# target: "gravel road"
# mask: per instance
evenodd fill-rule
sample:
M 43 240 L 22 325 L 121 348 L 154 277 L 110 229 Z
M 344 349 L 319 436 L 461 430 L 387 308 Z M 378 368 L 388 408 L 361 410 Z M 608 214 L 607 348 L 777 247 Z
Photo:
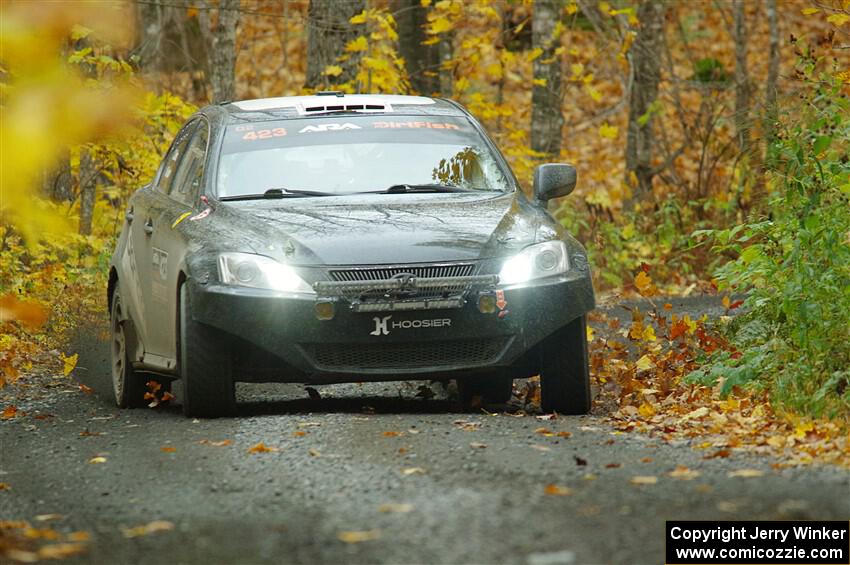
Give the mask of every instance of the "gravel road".
M 665 519 L 850 520 L 850 477 L 845 469 L 822 467 L 773 469 L 773 460 L 736 452 L 730 458 L 706 460 L 687 443 L 667 444 L 644 435 L 616 433 L 600 415 L 542 421 L 533 416 L 463 412 L 441 386 L 430 400 L 417 397 L 419 382 L 322 386 L 320 400 L 310 399 L 301 385 L 263 385 L 239 386 L 239 417 L 204 421 L 184 419 L 178 407 L 123 411 L 112 405 L 102 328 L 85 328 L 74 346 L 81 355 L 75 377 L 95 391 L 85 395 L 72 381 L 58 380 L 54 386 L 0 391 L 0 408 L 14 402 L 25 415 L 0 422 L 0 481 L 10 486 L 0 493 L 0 520 L 34 520 L 37 515 L 60 514 L 46 525 L 62 532 L 85 530 L 92 534 L 86 553 L 65 562 L 120 563 L 527 563 L 533 565 L 579 563 L 663 563 Z M 673 304 L 681 311 L 718 313 L 716 299 L 694 299 Z M 128 538 L 125 529 L 156 521 L 171 522 L 173 529 Z M 666 475 L 680 464 L 702 473 L 692 480 L 679 480 Z M 730 471 L 743 468 L 763 470 L 762 477 L 728 477 Z M 633 484 L 635 476 L 658 478 L 655 484 Z M 260 441 L 276 451 L 248 453 Z M 546 485 L 557 485 L 562 495 L 547 494 Z M 534 433 L 542 425 L 557 435 Z M 625 309 L 609 304 L 612 316 Z

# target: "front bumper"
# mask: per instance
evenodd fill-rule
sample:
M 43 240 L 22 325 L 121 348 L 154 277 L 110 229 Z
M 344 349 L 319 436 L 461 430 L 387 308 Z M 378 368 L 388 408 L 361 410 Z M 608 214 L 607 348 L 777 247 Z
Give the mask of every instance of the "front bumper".
M 594 293 L 587 271 L 552 278 L 530 286 L 503 288 L 505 302 L 496 313 L 482 313 L 473 294 L 461 308 L 415 311 L 357 312 L 343 301 L 337 302 L 332 320 L 318 320 L 315 309 L 316 297 L 283 294 L 267 291 L 187 281 L 192 297 L 193 319 L 219 329 L 233 349 L 236 359 L 235 376 L 236 380 L 294 382 L 333 382 L 377 380 L 463 371 L 478 371 L 512 366 L 523 361 L 529 351 L 547 336 L 594 308 Z

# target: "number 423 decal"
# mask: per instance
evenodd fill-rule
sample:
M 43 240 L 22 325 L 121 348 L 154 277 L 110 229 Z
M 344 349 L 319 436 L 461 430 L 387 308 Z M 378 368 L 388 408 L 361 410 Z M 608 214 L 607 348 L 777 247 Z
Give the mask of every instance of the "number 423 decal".
M 266 139 L 285 136 L 287 132 L 286 132 L 285 128 L 279 127 L 278 128 L 257 130 L 258 131 L 249 131 L 242 136 L 242 140 L 251 140 Z

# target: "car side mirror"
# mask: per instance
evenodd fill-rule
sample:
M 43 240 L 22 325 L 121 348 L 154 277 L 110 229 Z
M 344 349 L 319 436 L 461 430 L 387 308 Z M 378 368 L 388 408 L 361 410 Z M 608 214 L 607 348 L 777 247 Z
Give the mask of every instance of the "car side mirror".
M 544 205 L 548 200 L 569 195 L 574 190 L 577 179 L 577 173 L 575 167 L 569 164 L 550 163 L 540 165 L 535 169 L 533 183 L 533 189 L 535 200 Z

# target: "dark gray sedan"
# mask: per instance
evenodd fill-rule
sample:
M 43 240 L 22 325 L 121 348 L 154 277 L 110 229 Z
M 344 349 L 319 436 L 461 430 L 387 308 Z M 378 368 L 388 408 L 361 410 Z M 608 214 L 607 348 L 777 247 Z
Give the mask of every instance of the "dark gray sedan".
M 595 306 L 586 250 L 546 212 L 546 201 L 569 194 L 575 186 L 575 168 L 562 164 L 541 165 L 534 173 L 534 200 L 526 198 L 502 155 L 474 118 L 453 101 L 409 96 L 344 95 L 333 92 L 310 96 L 253 100 L 209 106 L 195 114 L 177 134 L 153 181 L 132 195 L 110 268 L 108 294 L 111 315 L 113 380 L 116 403 L 123 407 L 144 404 L 146 375 L 155 374 L 166 386 L 179 377 L 183 382 L 183 408 L 186 416 L 213 417 L 232 413 L 235 407 L 234 381 L 323 383 L 410 379 L 457 379 L 462 398 L 497 403 L 510 399 L 513 379 L 540 374 L 543 410 L 572 414 L 587 413 L 590 402 L 585 316 Z

